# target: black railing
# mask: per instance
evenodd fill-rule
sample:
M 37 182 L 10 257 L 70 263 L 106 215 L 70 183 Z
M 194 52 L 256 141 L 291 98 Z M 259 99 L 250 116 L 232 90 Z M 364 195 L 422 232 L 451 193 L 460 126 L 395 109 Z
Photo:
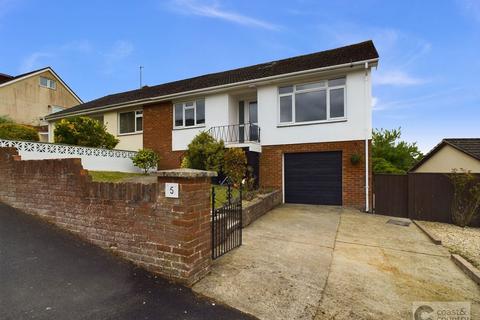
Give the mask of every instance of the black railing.
M 218 190 L 220 192 L 224 192 L 226 200 L 220 207 L 216 207 L 217 198 L 215 187 L 212 187 L 212 259 L 215 259 L 221 256 L 242 244 L 242 196 L 241 187 L 238 191 L 238 197 L 233 196 L 233 187 L 229 184 L 226 189 Z
M 220 126 L 212 127 L 208 130 L 209 134 L 213 136 L 217 140 L 222 140 L 226 143 L 233 143 L 256 142 L 260 142 L 260 128 L 257 124 L 249 123 L 240 124 Z

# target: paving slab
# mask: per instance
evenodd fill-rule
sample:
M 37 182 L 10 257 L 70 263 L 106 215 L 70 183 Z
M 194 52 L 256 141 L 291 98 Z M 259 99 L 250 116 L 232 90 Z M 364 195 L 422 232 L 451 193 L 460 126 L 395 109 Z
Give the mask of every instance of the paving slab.
M 337 226 L 342 209 L 337 207 L 293 205 L 284 205 L 271 211 L 256 221 L 244 230 L 243 245 L 215 261 L 211 273 L 193 287 L 194 291 L 227 304 L 233 307 L 262 319 L 312 319 L 315 315 L 327 277 L 331 261 Z
M 412 301 L 471 301 L 472 319 L 480 319 L 480 288 L 464 274 L 450 259 L 448 251 L 441 246 L 435 245 L 413 224 L 408 227 L 385 224 L 390 217 L 348 212 L 343 212 L 341 219 L 331 267 L 325 291 L 320 302 L 316 319 L 411 319 Z

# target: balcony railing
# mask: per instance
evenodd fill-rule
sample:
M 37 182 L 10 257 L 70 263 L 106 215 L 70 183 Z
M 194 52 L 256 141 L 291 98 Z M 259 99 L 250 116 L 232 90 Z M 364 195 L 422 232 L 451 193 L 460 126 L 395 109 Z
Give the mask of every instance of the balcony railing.
M 250 142 L 260 142 L 260 128 L 257 124 L 249 123 L 240 124 L 220 126 L 212 127 L 208 130 L 209 134 L 213 136 L 217 140 L 223 140 L 225 144 L 241 143 Z

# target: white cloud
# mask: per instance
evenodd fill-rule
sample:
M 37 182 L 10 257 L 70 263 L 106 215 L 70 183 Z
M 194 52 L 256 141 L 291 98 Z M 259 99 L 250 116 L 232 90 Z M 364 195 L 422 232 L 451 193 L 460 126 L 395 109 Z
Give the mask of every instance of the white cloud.
M 47 52 L 35 52 L 25 57 L 22 62 L 19 69 L 20 73 L 25 73 L 46 66 L 44 61 L 47 57 L 48 58 L 52 57 L 52 54 Z
M 115 69 L 117 69 L 120 62 L 124 61 L 127 58 L 133 53 L 134 49 L 133 44 L 128 41 L 120 40 L 115 42 L 109 50 L 103 54 L 104 62 L 104 66 L 103 71 L 105 74 L 109 74 L 114 73 Z
M 89 55 L 93 58 L 103 62 L 105 72 L 109 74 L 113 72 L 117 64 L 130 56 L 134 50 L 133 44 L 128 41 L 122 40 L 117 41 L 108 47 L 106 51 L 102 52 L 97 49 L 87 40 L 75 40 L 60 45 L 52 46 L 34 52 L 25 57 L 20 63 L 19 72 L 22 73 L 31 71 L 52 64 L 60 64 L 66 61 L 71 61 L 74 57 Z
M 381 72 L 381 71 L 374 75 L 373 80 L 374 85 L 380 85 L 401 86 L 407 86 L 420 85 L 426 83 L 427 81 L 423 79 L 412 76 L 407 73 L 403 71 L 397 71 L 391 71 Z
M 457 0 L 457 2 L 462 8 L 465 13 L 472 16 L 478 21 L 480 22 L 480 1 L 476 0 Z
M 107 62 L 116 62 L 124 59 L 131 55 L 131 54 L 134 50 L 134 48 L 133 44 L 127 41 L 121 40 L 117 41 L 116 41 L 112 47 L 105 55 Z
M 372 108 L 373 110 L 377 110 L 378 106 L 379 99 L 377 98 L 379 97 L 372 97 Z
M 218 3 L 208 4 L 202 4 L 195 0 L 172 0 L 172 8 L 176 11 L 181 13 L 206 17 L 223 20 L 242 25 L 250 27 L 262 28 L 269 30 L 280 30 L 279 26 L 263 20 L 257 19 L 231 11 L 223 10 Z
M 468 101 L 473 101 L 479 98 L 476 95 L 471 93 L 469 89 L 464 87 L 455 87 L 450 89 L 431 93 L 423 95 L 411 96 L 405 96 L 406 98 L 395 100 L 386 101 L 384 100 L 377 100 L 377 104 L 375 108 L 376 111 L 385 110 L 399 110 L 415 108 L 433 108 L 438 109 L 442 107 L 450 107 L 453 105 L 460 105 Z

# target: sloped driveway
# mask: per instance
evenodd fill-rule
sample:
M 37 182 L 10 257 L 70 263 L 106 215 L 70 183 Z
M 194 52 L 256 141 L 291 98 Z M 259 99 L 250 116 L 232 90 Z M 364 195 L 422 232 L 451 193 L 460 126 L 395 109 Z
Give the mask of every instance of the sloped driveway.
M 237 311 L 197 297 L 187 288 L 175 285 L 122 261 L 98 248 L 80 241 L 74 237 L 30 216 L 0 204 L 0 319 L 125 319 L 247 319 L 251 317 Z
M 211 274 L 195 285 L 193 290 L 263 319 L 312 319 L 315 315 L 326 282 L 331 261 L 337 228 L 342 209 L 337 207 L 308 206 L 300 205 L 284 205 L 275 209 L 256 221 L 244 230 L 242 246 L 215 261 Z
M 360 213 L 356 210 L 319 206 L 285 205 L 273 210 L 244 230 L 244 245 L 215 261 L 212 273 L 193 287 L 195 291 L 228 304 L 238 309 L 264 319 L 410 319 L 412 301 L 468 301 L 472 303 L 472 319 L 480 318 L 480 289 L 450 259 L 449 253 L 443 247 L 435 245 L 413 224 L 406 226 L 387 224 L 389 217 Z

